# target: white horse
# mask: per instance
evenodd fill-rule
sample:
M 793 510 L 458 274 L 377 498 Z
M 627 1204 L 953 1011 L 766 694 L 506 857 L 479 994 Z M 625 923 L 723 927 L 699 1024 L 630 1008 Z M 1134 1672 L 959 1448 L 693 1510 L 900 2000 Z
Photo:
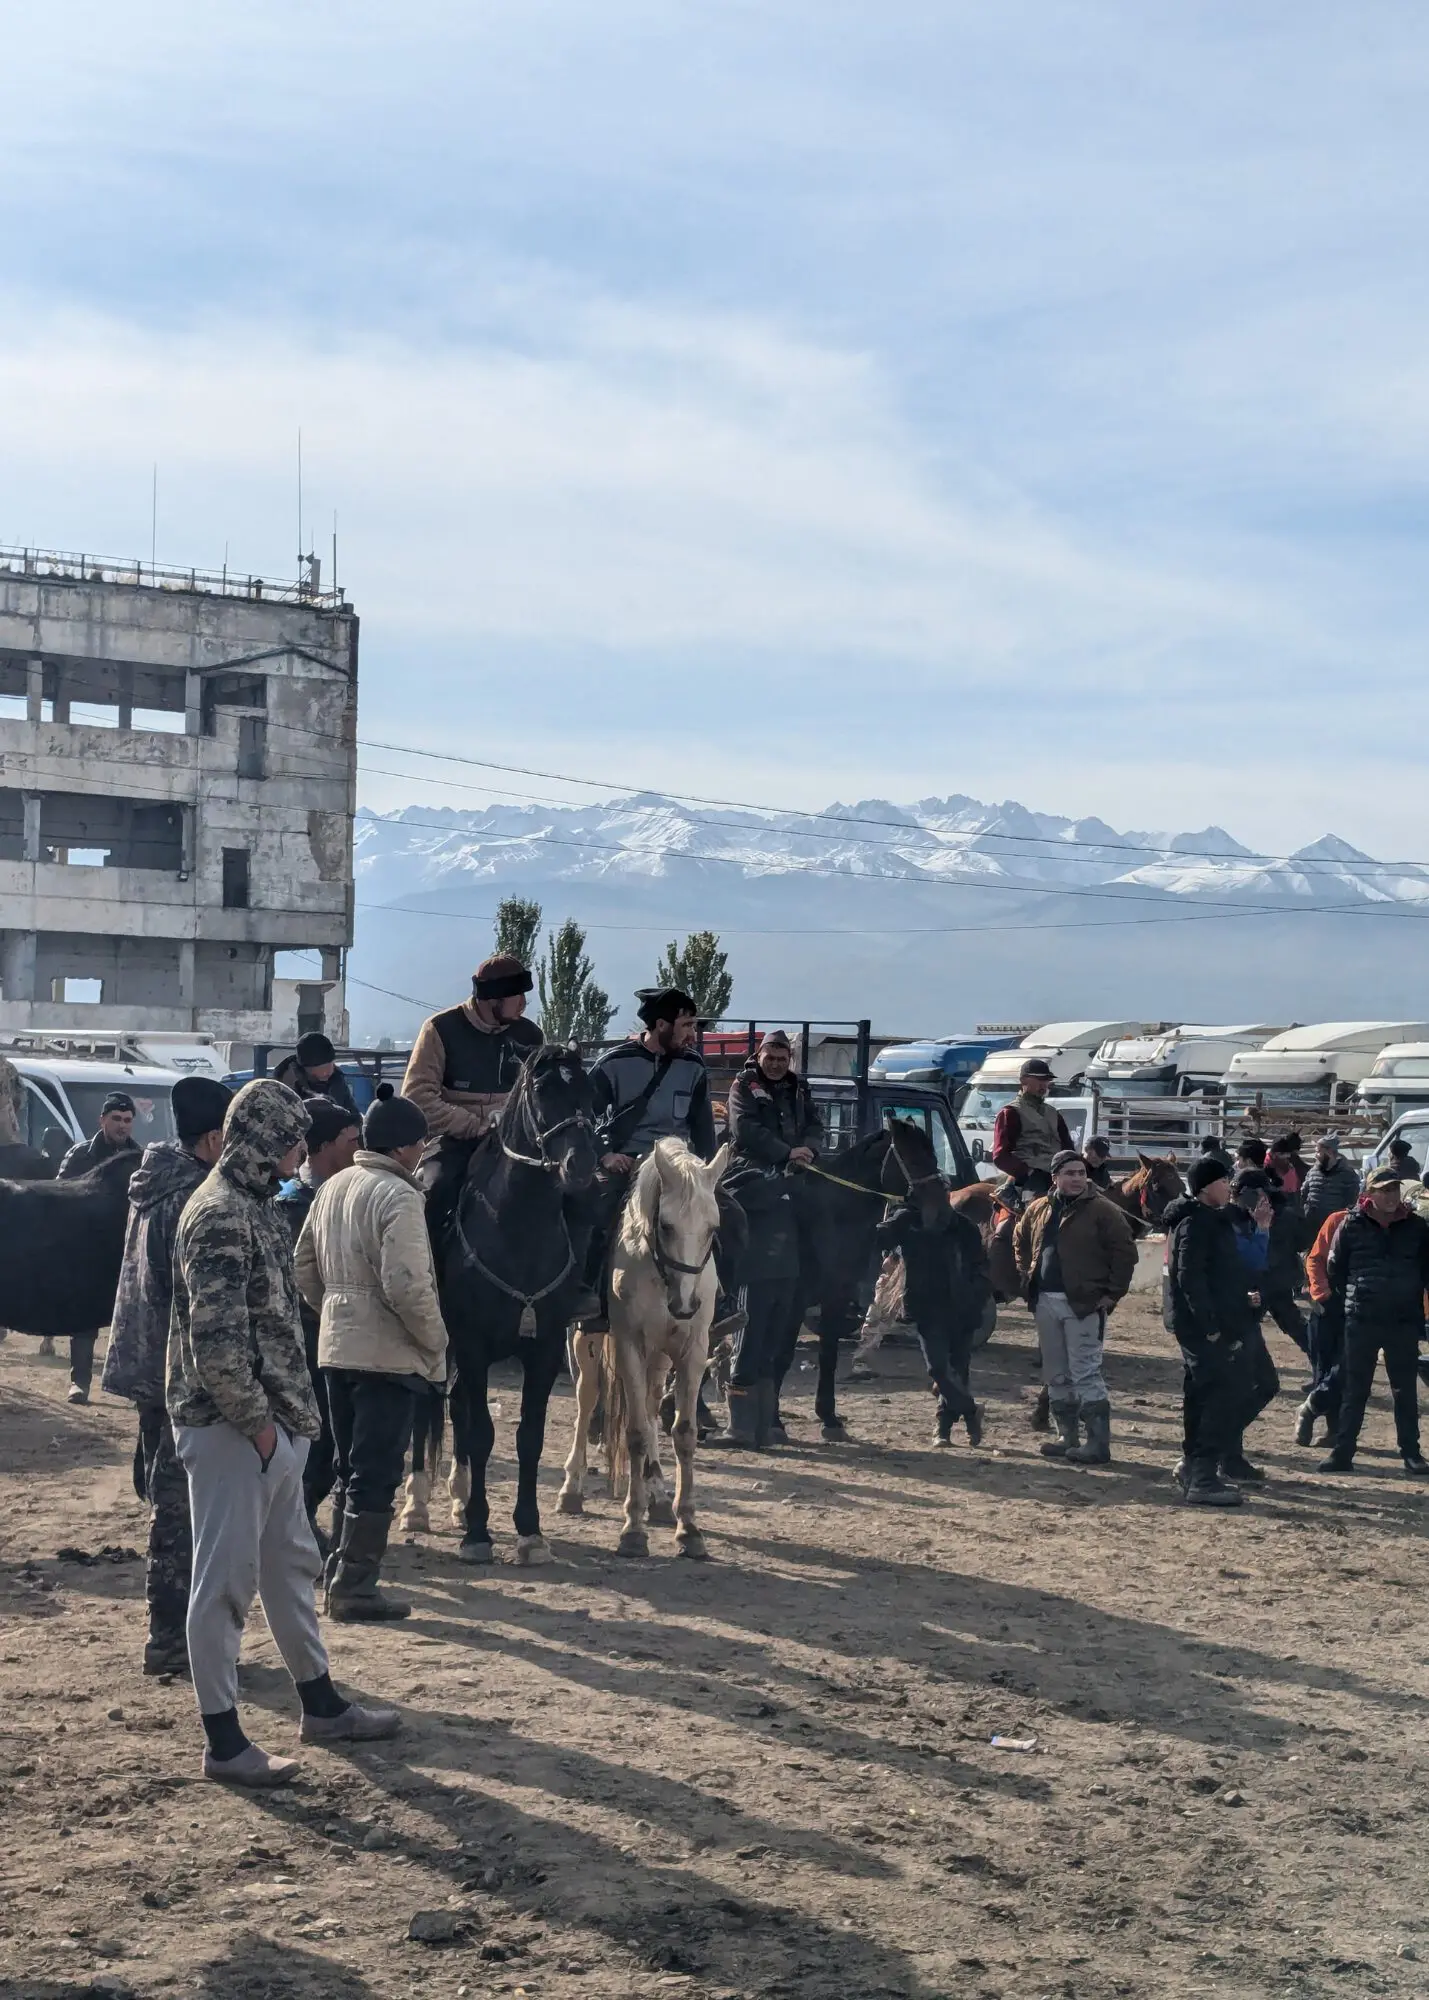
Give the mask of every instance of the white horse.
M 670 1371 L 674 1371 L 676 1482 L 673 1514 L 678 1554 L 702 1559 L 708 1552 L 694 1520 L 693 1481 L 697 1396 L 708 1359 L 708 1338 L 718 1296 L 712 1251 L 719 1218 L 716 1190 L 729 1158 L 727 1145 L 706 1166 L 677 1137 L 660 1140 L 638 1169 L 614 1244 L 610 1281 L 610 1334 L 576 1337 L 573 1345 L 578 1374 L 576 1429 L 559 1503 L 562 1512 L 582 1512 L 589 1424 L 599 1391 L 604 1395 L 606 1448 L 613 1490 L 626 1487 L 624 1524 L 617 1552 L 632 1557 L 649 1555 L 646 1510 L 654 1522 L 671 1518 L 662 1505 L 657 1408 Z

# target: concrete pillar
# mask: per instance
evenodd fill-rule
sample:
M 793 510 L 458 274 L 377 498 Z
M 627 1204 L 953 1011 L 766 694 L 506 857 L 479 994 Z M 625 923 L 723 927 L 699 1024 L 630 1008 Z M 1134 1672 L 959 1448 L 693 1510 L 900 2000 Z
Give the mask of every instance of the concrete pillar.
M 70 723 L 70 697 L 64 692 L 62 670 L 57 663 L 53 671 L 53 682 L 55 690 L 52 707 L 52 719 L 58 723 Z
M 41 857 L 41 796 L 34 794 L 22 794 L 23 820 L 23 859 L 27 862 L 38 862 Z
M 186 803 L 180 806 L 182 831 L 182 852 L 181 877 L 189 880 L 195 874 L 197 843 L 197 807 Z
M 200 736 L 202 728 L 202 678 L 197 672 L 189 671 L 185 677 L 185 733 L 190 736 Z
M 343 978 L 343 949 L 338 946 L 325 946 L 320 949 L 321 977 L 324 982 L 337 982 Z
M 191 1027 L 196 1025 L 195 965 L 196 949 L 194 939 L 180 940 L 178 951 L 178 1006 L 191 1010 Z
M 132 663 L 122 663 L 119 672 L 117 726 L 124 731 L 133 728 L 133 695 L 134 671 Z
M 32 659 L 27 662 L 27 721 L 38 722 L 42 720 L 43 689 L 43 662 L 39 659 Z
M 14 931 L 0 934 L 0 983 L 6 1001 L 33 1003 L 36 998 L 35 985 L 38 933 Z

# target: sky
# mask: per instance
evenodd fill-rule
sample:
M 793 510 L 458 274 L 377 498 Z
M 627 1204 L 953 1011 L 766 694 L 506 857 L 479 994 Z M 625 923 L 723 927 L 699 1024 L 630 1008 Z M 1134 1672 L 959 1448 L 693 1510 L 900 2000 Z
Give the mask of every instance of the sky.
M 305 533 L 327 564 L 336 513 L 340 576 L 362 619 L 362 735 L 603 779 L 798 806 L 961 793 L 1153 828 L 1224 826 L 1278 852 L 1332 829 L 1372 852 L 1419 855 L 1418 759 L 1425 723 L 1429 251 L 1421 206 L 1429 174 L 1429 14 L 1409 4 L 1108 0 L 723 2 L 413 0 L 405 7 L 50 0 L 8 23 L 0 182 L 0 543 L 148 557 L 156 463 L 158 560 L 293 575 L 297 540 L 296 435 L 303 431 Z M 481 773 L 364 751 L 365 802 L 481 804 Z

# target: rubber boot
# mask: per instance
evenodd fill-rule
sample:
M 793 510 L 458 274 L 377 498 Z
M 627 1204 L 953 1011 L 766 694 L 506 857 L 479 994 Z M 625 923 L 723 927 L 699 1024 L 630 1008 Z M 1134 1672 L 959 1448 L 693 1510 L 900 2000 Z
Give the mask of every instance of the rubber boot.
M 329 1537 L 329 1546 L 321 1574 L 321 1581 L 324 1592 L 324 1609 L 338 1566 L 338 1555 L 342 1544 L 345 1518 L 344 1498 L 342 1488 L 337 1488 L 332 1495 L 332 1525 Z
M 1110 1432 L 1111 1408 L 1109 1401 L 1083 1403 L 1080 1413 L 1086 1432 L 1085 1442 L 1078 1446 L 1070 1447 L 1065 1454 L 1068 1462 L 1084 1465 L 1104 1465 L 1111 1461 Z
M 327 1614 L 337 1622 L 372 1622 L 404 1619 L 410 1615 L 411 1604 L 384 1594 L 378 1587 L 381 1564 L 387 1545 L 391 1524 L 391 1512 L 345 1514 L 336 1570 L 327 1593 Z
M 1054 1404 L 1050 1406 L 1051 1415 L 1056 1427 L 1057 1435 L 1049 1439 L 1039 1447 L 1041 1455 L 1048 1458 L 1065 1458 L 1080 1441 L 1079 1413 L 1076 1404 Z
M 758 1388 L 731 1385 L 728 1394 L 728 1421 L 725 1429 L 713 1434 L 708 1441 L 711 1445 L 745 1449 L 758 1449 L 758 1413 L 759 1409 Z
M 773 1441 L 773 1428 L 777 1415 L 777 1399 L 776 1386 L 771 1378 L 763 1377 L 756 1384 L 754 1390 L 756 1401 L 755 1432 L 757 1449 L 767 1449 Z
M 1047 1432 L 1051 1427 L 1050 1405 L 1049 1392 L 1044 1384 L 1040 1390 L 1029 1421 L 1032 1429 L 1036 1432 Z

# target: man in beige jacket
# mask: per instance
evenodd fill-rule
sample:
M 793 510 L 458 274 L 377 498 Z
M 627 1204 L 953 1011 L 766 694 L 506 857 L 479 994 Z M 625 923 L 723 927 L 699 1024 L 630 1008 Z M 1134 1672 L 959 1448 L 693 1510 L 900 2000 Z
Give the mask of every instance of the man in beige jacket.
M 318 1358 L 326 1381 L 336 1456 L 333 1541 L 327 1596 L 328 1615 L 340 1620 L 378 1620 L 407 1617 L 411 1605 L 382 1593 L 378 1580 L 412 1431 L 415 1396 L 445 1381 L 447 1344 L 417 1167 L 428 1135 L 427 1120 L 418 1106 L 401 1096 L 374 1103 L 364 1119 L 363 1140 L 351 1166 L 320 1186 L 295 1250 L 298 1287 L 319 1318 Z

